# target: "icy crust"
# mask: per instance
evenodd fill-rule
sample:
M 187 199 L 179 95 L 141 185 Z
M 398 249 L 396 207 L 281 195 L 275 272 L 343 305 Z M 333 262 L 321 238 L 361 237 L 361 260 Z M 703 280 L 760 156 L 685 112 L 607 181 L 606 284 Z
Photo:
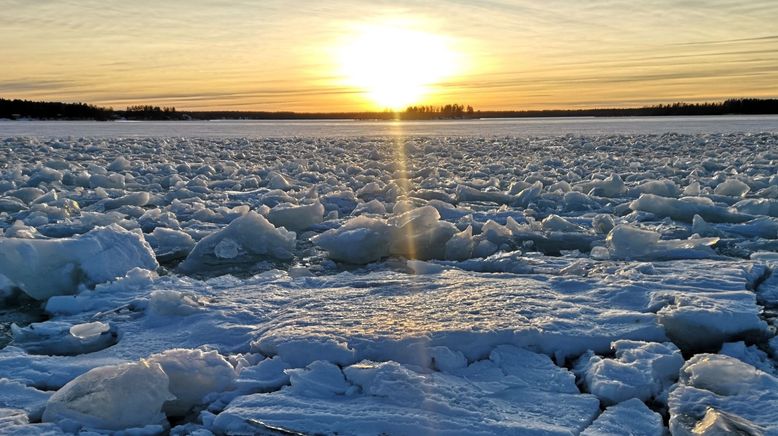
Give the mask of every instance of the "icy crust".
M 247 395 L 234 400 L 214 421 L 214 430 L 228 434 L 255 433 L 274 428 L 305 433 L 326 434 L 436 434 L 449 435 L 470 434 L 479 435 L 502 434 L 568 434 L 580 432 L 598 413 L 598 401 L 591 396 L 579 394 L 572 381 L 572 376 L 558 378 L 564 373 L 546 357 L 512 347 L 504 346 L 495 350 L 489 358 L 459 369 L 460 377 L 444 372 L 431 372 L 393 362 L 364 361 L 342 368 L 325 361 L 315 361 L 303 369 L 286 370 L 290 375 L 290 385 L 274 393 Z
M 671 391 L 669 399 L 670 413 L 670 429 L 674 435 L 709 434 L 747 434 L 751 435 L 778 434 L 778 382 L 777 378 L 735 358 L 723 355 L 699 354 L 687 361 L 681 371 L 678 385 Z
M 361 275 L 342 273 L 334 276 L 294 278 L 283 272 L 271 272 L 245 280 L 225 276 L 205 282 L 173 276 L 156 278 L 146 270 L 137 269 L 115 283 L 99 285 L 89 296 L 54 296 L 46 305 L 59 317 L 36 327 L 37 355 L 24 351 L 25 337 L 20 336 L 20 343 L 0 350 L 0 376 L 37 388 L 58 390 L 90 369 L 140 361 L 159 364 L 168 378 L 168 389 L 177 399 L 165 399 L 158 412 L 172 417 L 216 402 L 242 417 L 218 422 L 231 425 L 246 417 L 262 420 L 251 414 L 249 404 L 279 413 L 278 426 L 289 425 L 284 410 L 312 409 L 303 430 L 327 424 L 326 415 L 342 408 L 340 395 L 334 401 L 309 400 L 310 390 L 279 389 L 303 372 L 293 372 L 322 360 L 340 372 L 362 361 L 388 362 L 411 375 L 418 373 L 432 386 L 451 384 L 456 391 L 477 382 L 480 401 L 492 401 L 511 418 L 495 418 L 494 431 L 527 427 L 559 432 L 583 430 L 594 418 L 603 395 L 580 397 L 573 374 L 553 364 L 592 350 L 606 355 L 615 340 L 622 364 L 635 366 L 648 375 L 644 389 L 654 397 L 670 379 L 668 367 L 678 353 L 671 345 L 651 344 L 668 338 L 655 312 L 656 295 L 681 295 L 708 294 L 722 306 L 728 306 L 731 293 L 742 292 L 764 274 L 763 268 L 751 263 L 691 260 L 639 265 L 609 263 L 587 269 L 585 276 L 568 274 L 570 261 L 525 258 L 528 275 L 475 273 L 446 267 L 433 278 L 383 270 Z M 53 356 L 42 336 L 67 332 L 81 338 L 100 337 L 106 324 L 119 333 L 118 342 L 99 351 Z M 346 401 L 365 425 L 393 425 L 360 413 L 361 407 L 386 408 L 401 416 L 412 415 L 421 429 L 445 417 L 363 393 Z M 560 403 L 583 409 L 576 421 L 550 420 L 550 415 L 568 416 L 548 405 Z M 236 360 L 224 361 L 234 354 L 273 357 L 263 360 L 254 357 L 236 367 Z M 77 421 L 69 411 L 62 414 L 82 426 L 96 425 L 88 418 Z M 547 385 L 564 398 L 549 397 Z M 271 400 L 251 394 L 270 391 Z M 435 401 L 455 401 L 442 393 Z M 215 349 L 220 353 L 200 351 L 198 347 Z M 238 404 L 245 404 L 245 412 L 238 413 Z M 521 387 L 522 395 L 510 393 Z M 626 338 L 650 343 L 622 341 Z M 226 397 L 212 396 L 222 391 Z

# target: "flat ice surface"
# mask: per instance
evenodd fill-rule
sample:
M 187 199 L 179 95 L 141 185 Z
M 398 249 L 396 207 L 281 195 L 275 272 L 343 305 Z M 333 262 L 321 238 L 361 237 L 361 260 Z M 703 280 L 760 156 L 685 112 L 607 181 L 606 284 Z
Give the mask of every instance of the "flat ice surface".
M 0 123 L 0 137 L 6 126 L 33 126 L 42 137 L 4 137 L 0 142 L 0 333 L 10 344 L 0 349 L 0 434 L 47 434 L 119 431 L 128 434 L 510 434 L 662 434 L 774 433 L 778 338 L 778 134 L 736 132 L 739 128 L 772 131 L 776 117 L 723 117 L 695 119 L 633 119 L 401 123 L 402 132 L 387 132 L 393 123 L 324 122 L 320 123 Z M 448 133 L 429 137 L 399 137 L 416 129 L 446 129 Z M 46 138 L 47 127 L 72 130 L 73 137 Z M 587 136 L 559 134 L 572 125 L 598 132 Z M 727 132 L 690 134 L 664 133 L 678 127 Z M 614 134 L 622 129 L 650 126 L 652 134 Z M 532 137 L 535 128 L 554 129 L 555 136 Z
M 624 134 L 701 133 L 778 132 L 778 116 L 696 116 L 674 117 L 607 117 L 599 118 L 585 117 L 420 121 L 359 121 L 355 120 L 279 121 L 262 120 L 252 121 L 228 120 L 173 122 L 157 121 L 153 122 L 23 121 L 16 122 L 0 121 L 0 137 L 23 136 L 61 137 L 66 136 L 101 137 L 284 137 L 333 137 L 406 136 L 539 136 L 571 134 L 591 135 Z

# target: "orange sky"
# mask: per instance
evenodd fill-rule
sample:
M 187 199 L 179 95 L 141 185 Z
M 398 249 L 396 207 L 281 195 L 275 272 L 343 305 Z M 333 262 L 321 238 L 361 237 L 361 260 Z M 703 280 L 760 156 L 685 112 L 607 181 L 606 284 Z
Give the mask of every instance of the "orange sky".
M 575 1 L 344 1 L 145 1 L 52 1 L 0 0 L 0 97 L 88 102 L 118 108 L 133 104 L 171 105 L 181 109 L 205 109 L 325 111 L 376 110 L 388 104 L 460 102 L 483 110 L 645 105 L 659 102 L 720 100 L 731 97 L 778 97 L 778 2 L 772 0 L 738 1 L 709 1 L 659 0 L 643 2 L 611 0 Z M 377 33 L 396 42 L 374 41 Z M 413 42 L 404 41 L 406 35 L 421 35 Z

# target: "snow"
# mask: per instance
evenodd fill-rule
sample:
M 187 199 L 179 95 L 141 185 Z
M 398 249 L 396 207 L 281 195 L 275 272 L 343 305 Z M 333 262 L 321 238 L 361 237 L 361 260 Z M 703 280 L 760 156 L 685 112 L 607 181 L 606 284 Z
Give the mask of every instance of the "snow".
M 23 434 L 114 432 L 129 434 L 200 434 L 282 432 L 360 434 L 615 434 L 664 434 L 666 417 L 674 434 L 742 430 L 774 432 L 778 309 L 778 177 L 775 133 L 704 133 L 692 135 L 504 136 L 229 138 L 0 138 L 0 341 L 0 390 L 0 433 Z M 398 162 L 397 146 L 404 147 L 404 162 Z

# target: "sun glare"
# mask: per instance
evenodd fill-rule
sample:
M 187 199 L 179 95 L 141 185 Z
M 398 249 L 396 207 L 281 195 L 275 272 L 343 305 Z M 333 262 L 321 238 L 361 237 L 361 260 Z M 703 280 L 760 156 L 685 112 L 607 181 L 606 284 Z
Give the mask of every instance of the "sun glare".
M 448 40 L 443 36 L 396 25 L 382 24 L 360 27 L 351 38 L 342 45 L 339 55 L 339 62 L 341 73 L 346 85 L 360 89 L 368 100 L 381 109 L 401 110 L 408 105 L 420 103 L 426 97 L 434 92 L 434 85 L 457 73 L 458 65 L 456 52 L 451 48 Z

